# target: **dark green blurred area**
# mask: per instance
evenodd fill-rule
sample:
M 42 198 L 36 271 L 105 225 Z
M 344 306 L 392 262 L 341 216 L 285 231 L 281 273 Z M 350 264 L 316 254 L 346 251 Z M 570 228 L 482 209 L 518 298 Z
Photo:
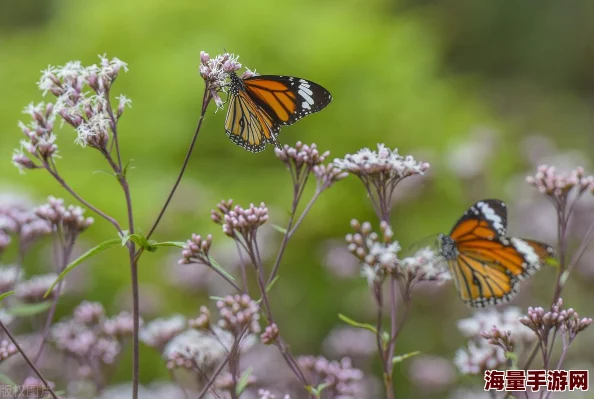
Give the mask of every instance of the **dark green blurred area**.
M 0 160 L 0 193 L 24 192 L 40 203 L 50 194 L 74 201 L 43 171 L 30 171 L 21 177 L 9 160 L 21 137 L 16 124 L 26 103 L 43 100 L 35 84 L 43 67 L 80 59 L 85 65 L 98 62 L 97 53 L 126 60 L 131 72 L 121 75 L 113 90 L 134 100 L 119 126 L 124 158 L 134 160 L 130 177 L 138 228 L 147 231 L 177 174 L 199 116 L 203 85 L 197 70 L 202 49 L 213 55 L 227 50 L 240 55 L 242 64 L 263 74 L 293 75 L 317 81 L 331 91 L 335 101 L 325 110 L 281 131 L 282 144 L 312 143 L 338 157 L 381 142 L 433 164 L 421 195 L 398 202 L 393 218 L 394 231 L 405 248 L 431 234 L 447 230 L 468 205 L 482 197 L 498 197 L 513 203 L 515 194 L 503 188 L 514 173 L 531 171 L 518 145 L 524 135 L 538 133 L 554 139 L 560 149 L 583 148 L 589 158 L 594 144 L 593 98 L 594 84 L 594 4 L 590 1 L 504 1 L 500 0 L 310 1 L 131 1 L 2 0 L 0 7 Z M 296 353 L 319 353 L 322 340 L 337 321 L 339 311 L 364 322 L 374 318 L 361 303 L 367 292 L 364 280 L 338 280 L 322 265 L 324 242 L 349 234 L 350 219 L 375 220 L 361 183 L 350 177 L 323 195 L 288 248 L 272 298 L 279 325 Z M 264 203 L 276 209 L 271 222 L 284 226 L 292 197 L 289 175 L 270 149 L 254 156 L 229 142 L 223 128 L 225 112 L 209 110 L 185 179 L 155 238 L 159 240 L 185 240 L 192 233 L 215 234 L 215 246 L 227 240 L 209 218 L 210 211 L 220 199 L 233 198 L 237 204 Z M 417 299 L 397 347 L 400 354 L 417 350 L 450 358 L 464 341 L 456 329 L 455 321 L 470 314 L 450 287 L 436 296 Z M 91 202 L 124 221 L 124 198 L 113 178 L 95 171 L 107 168 L 98 152 L 74 146 L 75 133 L 66 127 L 57 131 L 60 151 L 59 169 L 72 186 Z M 177 312 L 193 317 L 208 300 L 205 293 L 177 290 L 165 278 L 176 257 L 174 251 L 161 250 L 142 258 L 140 277 L 155 293 L 161 315 Z M 481 125 L 497 131 L 500 141 L 479 183 L 461 179 L 446 168 L 446 152 Z M 124 250 L 102 255 L 84 266 L 90 289 L 83 298 L 102 302 L 113 313 L 121 307 L 115 295 L 130 284 L 129 271 Z M 523 298 L 519 305 L 545 305 L 551 296 L 554 270 L 538 273 L 530 298 Z M 167 377 L 167 370 L 157 354 L 143 347 L 142 381 Z M 585 316 L 592 316 L 592 292 L 582 283 L 565 298 Z M 88 246 L 115 236 L 112 227 L 100 219 L 84 237 Z M 396 383 L 401 397 L 416 397 L 404 364 L 397 370 Z M 66 315 L 82 297 L 63 300 L 58 315 Z M 117 373 L 116 380 L 129 380 L 129 355 Z M 26 269 L 36 271 L 40 259 L 29 257 Z M 593 343 L 590 330 L 581 339 Z

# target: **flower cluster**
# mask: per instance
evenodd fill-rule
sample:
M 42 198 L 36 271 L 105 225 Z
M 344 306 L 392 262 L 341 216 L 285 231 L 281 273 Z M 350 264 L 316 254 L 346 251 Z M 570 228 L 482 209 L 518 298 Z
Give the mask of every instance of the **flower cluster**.
M 264 331 L 261 335 L 260 338 L 262 343 L 266 345 L 270 345 L 276 341 L 279 335 L 279 329 L 276 323 L 272 323 L 272 324 L 266 327 Z
M 201 76 L 205 81 L 206 87 L 218 108 L 222 108 L 223 102 L 217 93 L 225 88 L 227 79 L 231 73 L 233 73 L 240 69 L 243 66 L 238 61 L 239 57 L 229 53 L 225 53 L 211 58 L 209 54 L 201 50 L 200 55 L 201 62 L 199 68 L 199 72 Z
M 227 236 L 234 237 L 242 236 L 248 242 L 254 239 L 258 228 L 267 222 L 268 218 L 268 209 L 263 202 L 258 206 L 252 204 L 247 208 L 243 208 L 238 205 L 232 207 L 232 200 L 227 201 L 221 201 L 217 206 L 218 210 L 211 210 L 211 219 L 216 223 L 222 225 L 223 231 Z
M 541 341 L 547 341 L 550 333 L 555 330 L 559 331 L 563 335 L 567 335 L 570 344 L 579 333 L 588 327 L 592 322 L 592 318 L 584 318 L 580 319 L 579 315 L 573 308 L 563 309 L 563 302 L 561 298 L 553 305 L 549 311 L 545 311 L 542 307 L 528 307 L 528 315 L 520 318 L 520 322 L 534 332 Z
M 182 258 L 177 262 L 180 264 L 190 264 L 195 263 L 210 264 L 209 252 L 212 244 L 212 234 L 204 237 L 200 235 L 192 234 L 191 239 L 188 240 L 182 251 Z
M 45 96 L 49 92 L 57 98 L 55 103 L 41 103 L 36 105 L 30 104 L 23 112 L 31 117 L 31 122 L 27 124 L 20 122 L 19 126 L 25 137 L 21 142 L 21 148 L 14 153 L 12 161 L 20 170 L 38 168 L 54 169 L 53 164 L 58 154 L 58 149 L 54 127 L 57 115 L 61 117 L 62 121 L 72 126 L 77 132 L 76 143 L 84 147 L 88 145 L 106 153 L 111 132 L 123 113 L 124 109 L 131 101 L 123 95 L 118 97 L 119 101 L 116 113 L 112 110 L 110 92 L 112 85 L 122 69 L 127 72 L 127 64 L 116 58 L 110 59 L 99 55 L 100 63 L 85 67 L 78 61 L 71 61 L 60 67 L 49 66 L 42 74 L 38 86 Z
M 13 343 L 6 340 L 2 340 L 1 342 L 0 340 L 0 363 L 4 360 L 15 354 L 17 352 L 17 348 L 16 347 Z
M 379 218 L 384 221 L 388 221 L 391 209 L 394 190 L 398 183 L 404 178 L 415 175 L 421 175 L 431 166 L 425 162 L 417 162 L 412 155 L 404 156 L 399 154 L 397 149 L 392 150 L 383 144 L 378 144 L 376 152 L 365 147 L 355 154 L 348 154 L 342 159 L 335 159 L 333 163 L 336 168 L 355 175 L 363 182 Z
M 459 349 L 455 357 L 454 362 L 462 374 L 479 374 L 488 369 L 494 369 L 505 366 L 508 362 L 506 352 L 517 351 L 518 347 L 527 348 L 538 338 L 520 322 L 521 313 L 519 309 L 514 307 L 510 307 L 503 311 L 493 309 L 477 312 L 470 318 L 458 321 L 458 328 L 462 334 L 470 339 L 466 348 Z
M 7 293 L 5 292 L 11 291 L 15 284 L 18 283 L 21 277 L 21 271 L 19 267 L 13 266 L 8 266 L 4 267 L 0 267 L 0 294 Z
M 435 252 L 428 247 L 418 250 L 413 256 L 404 258 L 398 261 L 397 267 L 393 268 L 396 278 L 409 284 L 419 281 L 431 281 L 442 282 L 452 279 L 451 275 L 447 269 L 443 267 L 443 261 L 437 256 Z
M 354 399 L 357 391 L 357 384 L 363 379 L 363 372 L 359 369 L 353 367 L 351 360 L 347 357 L 343 358 L 339 361 L 330 361 L 320 356 L 316 357 L 312 356 L 300 356 L 297 361 L 302 370 L 310 375 L 310 381 L 313 381 L 313 386 L 325 385 L 324 391 L 331 391 L 334 395 L 329 397 L 338 397 L 346 399 Z
M 535 175 L 526 177 L 526 182 L 536 188 L 542 193 L 560 199 L 567 195 L 571 189 L 576 188 L 580 194 L 587 190 L 594 191 L 594 176 L 585 176 L 583 168 L 579 167 L 573 170 L 568 174 L 558 172 L 554 166 L 544 165 L 539 165 Z
M 37 238 L 50 234 L 53 230 L 49 222 L 38 217 L 32 209 L 28 205 L 26 199 L 16 197 L 10 198 L 0 204 L 0 252 L 10 244 L 11 240 L 10 235 L 16 235 L 20 242 L 21 249 L 23 249 Z
M 47 297 L 44 297 L 47 291 L 57 279 L 58 275 L 54 273 L 50 273 L 48 274 L 34 276 L 28 280 L 22 281 L 18 283 L 15 289 L 16 290 L 15 297 L 26 303 L 38 303 L 47 300 L 53 299 L 59 295 L 58 285 L 56 285 Z
M 185 368 L 196 371 L 200 371 L 201 375 L 213 370 L 226 356 L 233 343 L 233 339 L 229 333 L 224 331 L 217 327 L 215 327 L 208 331 L 200 331 L 192 329 L 188 329 L 172 338 L 165 346 L 163 350 L 163 356 L 169 369 Z
M 220 316 L 218 323 L 219 327 L 238 336 L 245 326 L 249 332 L 257 335 L 261 330 L 259 322 L 259 307 L 257 303 L 250 298 L 246 293 L 242 295 L 227 296 L 222 300 L 217 301 L 217 306 L 219 310 Z
M 355 230 L 355 234 L 349 234 L 345 237 L 348 244 L 348 250 L 359 259 L 362 263 L 361 275 L 366 278 L 369 284 L 381 281 L 394 270 L 398 261 L 397 255 L 401 249 L 399 243 L 393 240 L 393 232 L 387 222 L 383 221 L 380 224 L 381 237 L 376 233 L 372 231 L 371 223 L 367 222 L 361 223 L 353 219 L 350 226 Z
M 185 318 L 180 315 L 175 315 L 168 318 L 159 318 L 151 321 L 140 331 L 139 336 L 140 340 L 148 346 L 161 350 L 163 349 L 165 345 L 177 335 L 184 331 L 186 328 L 187 323 Z
M 58 231 L 62 231 L 67 238 L 73 238 L 87 229 L 94 223 L 93 217 L 84 217 L 85 210 L 81 207 L 72 205 L 64 206 L 64 200 L 49 196 L 47 203 L 40 206 L 34 210 L 36 216 L 51 223 Z
M 95 369 L 97 365 L 109 366 L 114 364 L 122 349 L 123 339 L 132 335 L 131 327 L 127 332 L 113 328 L 118 319 L 125 317 L 125 313 L 118 315 L 111 319 L 106 318 L 103 306 L 99 303 L 93 303 L 85 301 L 75 308 L 72 317 L 61 321 L 53 325 L 50 334 L 51 339 L 54 343 L 57 349 L 72 357 L 78 359 L 79 377 L 88 378 L 93 374 L 88 372 Z

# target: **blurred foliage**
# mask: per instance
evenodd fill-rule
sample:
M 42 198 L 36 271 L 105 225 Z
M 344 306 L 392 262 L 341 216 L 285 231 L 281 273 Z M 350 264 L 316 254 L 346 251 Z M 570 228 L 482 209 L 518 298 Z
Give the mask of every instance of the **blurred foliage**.
M 394 231 L 405 248 L 430 234 L 448 230 L 467 205 L 482 196 L 503 197 L 505 180 L 526 166 L 517 147 L 522 134 L 537 132 L 564 138 L 560 146 L 576 147 L 592 141 L 591 97 L 593 88 L 593 4 L 587 0 L 571 2 L 433 1 L 428 0 L 322 1 L 172 1 L 144 0 L 86 2 L 70 0 L 3 0 L 0 21 L 0 77 L 3 94 L 0 98 L 0 183 L 1 193 L 23 192 L 39 203 L 50 193 L 74 201 L 45 174 L 36 170 L 21 176 L 10 164 L 11 150 L 18 146 L 20 110 L 28 103 L 42 101 L 35 84 L 42 68 L 79 58 L 84 64 L 97 63 L 97 53 L 126 60 L 131 71 L 121 76 L 113 91 L 133 98 L 133 108 L 127 110 L 119 127 L 124 157 L 133 160 L 131 180 L 137 227 L 146 232 L 161 206 L 180 167 L 199 115 L 203 86 L 197 71 L 200 49 L 215 54 L 227 50 L 241 55 L 240 61 L 257 72 L 300 76 L 319 82 L 331 91 L 335 100 L 326 110 L 281 131 L 280 143 L 314 142 L 337 157 L 380 141 L 430 162 L 434 166 L 421 195 L 399 203 L 394 213 Z M 318 353 L 323 336 L 338 322 L 338 312 L 363 321 L 374 320 L 366 304 L 367 290 L 363 281 L 338 281 L 321 266 L 325 240 L 345 237 L 351 219 L 375 220 L 360 183 L 350 177 L 326 193 L 318 202 L 288 248 L 272 298 L 279 324 L 296 353 Z M 271 149 L 255 156 L 230 143 L 223 130 L 224 113 L 210 108 L 184 181 L 155 237 L 159 240 L 183 240 L 193 232 L 215 234 L 215 247 L 227 239 L 209 219 L 209 210 L 223 197 L 244 204 L 263 201 L 276 210 L 271 222 L 283 226 L 291 199 L 290 179 Z M 417 299 L 399 343 L 398 354 L 417 351 L 451 357 L 462 342 L 454 321 L 468 314 L 451 285 L 435 294 Z M 98 153 L 74 146 L 75 133 L 66 127 L 58 132 L 61 158 L 57 166 L 75 189 L 102 209 L 124 220 L 124 200 L 115 180 L 97 171 L 106 168 Z M 142 258 L 140 277 L 157 314 L 177 312 L 193 316 L 208 297 L 175 289 L 167 281 L 168 270 L 177 258 L 174 250 L 163 249 Z M 479 125 L 495 129 L 503 139 L 478 190 L 445 169 L 444 153 Z M 100 301 L 113 311 L 129 299 L 129 273 L 124 249 L 101 255 L 85 265 L 86 299 Z M 167 370 L 156 353 L 143 348 L 142 381 L 167 377 Z M 115 235 L 111 226 L 100 220 L 85 236 L 88 248 Z M 404 362 L 396 368 L 398 391 L 405 397 L 413 397 Z M 537 277 L 545 293 L 551 285 L 554 271 L 546 271 Z M 122 363 L 115 380 L 129 380 L 130 357 Z M 41 249 L 38 258 L 27 259 L 27 270 L 35 270 L 44 261 Z M 58 316 L 66 314 L 80 298 L 62 301 Z M 579 302 L 591 301 L 591 293 Z

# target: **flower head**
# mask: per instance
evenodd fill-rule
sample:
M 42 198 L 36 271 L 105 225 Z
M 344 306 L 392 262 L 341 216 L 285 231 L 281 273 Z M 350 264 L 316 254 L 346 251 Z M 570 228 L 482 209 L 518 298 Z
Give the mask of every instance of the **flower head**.
M 13 343 L 6 340 L 2 340 L 1 342 L 0 340 L 0 362 L 1 362 L 6 359 L 13 355 L 17 352 L 17 348 L 16 347 Z
M 15 297 L 24 302 L 29 303 L 36 303 L 55 298 L 59 294 L 58 287 L 60 285 L 56 285 L 47 298 L 44 298 L 45 294 L 58 277 L 54 272 L 49 274 L 34 276 L 28 280 L 18 283 L 15 289 L 16 290 Z
M 381 220 L 388 221 L 392 203 L 392 199 L 395 188 L 402 179 L 410 176 L 422 174 L 429 168 L 429 164 L 425 162 L 417 162 L 411 155 L 403 156 L 399 154 L 397 149 L 391 150 L 383 144 L 378 144 L 376 152 L 365 147 L 354 154 L 348 154 L 342 159 L 337 158 L 333 161 L 334 167 L 357 176 L 364 184 L 372 201 L 375 210 Z
M 20 267 L 15 266 L 7 266 L 3 267 L 0 267 L 0 295 L 6 292 L 11 291 L 15 284 L 18 283 L 22 275 Z
M 212 243 L 212 235 L 207 235 L 209 236 L 203 237 L 200 235 L 192 234 L 191 239 L 189 239 L 185 245 L 182 251 L 182 258 L 178 262 L 179 264 L 183 264 L 200 263 L 207 264 L 210 262 L 209 257 L 209 253 Z
M 230 74 L 234 73 L 242 67 L 241 63 L 237 62 L 239 57 L 233 54 L 227 53 L 211 58 L 209 54 L 201 50 L 200 56 L 201 62 L 199 68 L 200 75 L 204 80 L 208 91 L 211 97 L 214 99 L 217 109 L 222 108 L 223 102 L 219 95 L 219 92 L 224 90 L 227 80 Z
M 356 392 L 356 385 L 363 379 L 363 371 L 353 367 L 350 359 L 346 357 L 338 361 L 330 361 L 320 356 L 316 357 L 312 356 L 302 356 L 297 358 L 297 362 L 303 371 L 309 374 L 315 385 L 325 384 L 327 389 L 334 391 L 336 393 L 336 397 L 353 399 Z
M 84 217 L 84 209 L 78 206 L 71 205 L 67 206 L 64 205 L 64 200 L 49 196 L 48 198 L 48 202 L 38 207 L 34 211 L 36 216 L 51 223 L 55 228 L 61 230 L 68 238 L 72 238 L 84 231 L 94 223 L 94 219 L 91 217 Z
M 559 173 L 554 166 L 544 165 L 539 165 L 535 175 L 526 177 L 526 182 L 536 188 L 541 193 L 560 199 L 567 195 L 568 192 L 574 188 L 576 188 L 580 194 L 587 190 L 594 190 L 594 176 L 584 176 L 584 169 L 580 167 L 573 170 L 568 174 L 564 173 Z
M 218 325 L 224 330 L 229 331 L 238 336 L 245 326 L 249 332 L 255 334 L 259 333 L 261 329 L 259 323 L 259 307 L 257 303 L 250 298 L 246 293 L 242 295 L 227 296 L 222 300 L 217 301 L 217 305 L 220 314 L 220 318 Z
M 180 315 L 175 315 L 168 318 L 159 318 L 147 323 L 145 327 L 140 332 L 139 337 L 142 342 L 149 346 L 160 350 L 174 337 L 186 329 L 186 319 Z
M 212 220 L 221 225 L 225 234 L 231 237 L 241 236 L 247 241 L 254 239 L 258 228 L 267 222 L 268 218 L 268 209 L 263 202 L 258 206 L 251 204 L 247 209 L 237 205 L 231 209 L 232 201 L 228 201 L 222 201 L 218 206 L 218 210 L 211 210 L 211 216 Z
M 122 311 L 117 315 L 111 318 L 104 320 L 102 325 L 103 331 L 105 334 L 119 338 L 125 337 L 132 336 L 134 329 L 134 319 L 132 314 L 126 311 Z M 140 319 L 140 325 L 142 326 L 144 320 Z

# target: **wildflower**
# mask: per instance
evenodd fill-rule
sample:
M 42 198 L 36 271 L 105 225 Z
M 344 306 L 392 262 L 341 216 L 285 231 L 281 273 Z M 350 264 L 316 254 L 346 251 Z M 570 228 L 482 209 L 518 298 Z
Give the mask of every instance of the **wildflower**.
M 276 323 L 272 323 L 272 324 L 266 327 L 264 331 L 261 335 L 260 338 L 263 344 L 268 345 L 274 343 L 277 339 L 279 335 L 279 329 Z
M 350 359 L 346 357 L 338 361 L 330 361 L 320 356 L 316 357 L 312 356 L 302 356 L 297 358 L 297 362 L 302 370 L 311 375 L 310 381 L 314 382 L 313 387 L 321 384 L 325 384 L 327 389 L 336 393 L 336 397 L 347 398 L 352 398 L 356 390 L 356 385 L 363 377 L 363 372 L 353 367 Z
M 167 363 L 168 368 L 175 368 L 179 367 L 190 368 L 196 367 L 206 372 L 214 368 L 224 359 L 232 345 L 233 339 L 229 333 L 215 327 L 212 334 L 199 331 L 193 329 L 187 330 L 177 335 L 166 344 L 163 350 L 163 356 Z
M 191 328 L 201 330 L 199 329 L 209 330 L 211 326 L 211 316 L 210 312 L 206 306 L 200 306 L 200 315 L 196 319 L 188 320 L 188 326 Z
M 97 302 L 92 302 L 84 301 L 74 309 L 73 315 L 75 320 L 79 321 L 87 325 L 92 325 L 100 323 L 103 319 L 105 315 L 105 310 L 102 304 Z
M 4 309 L 0 309 L 0 320 L 3 324 L 7 325 L 11 323 L 14 319 L 14 316 L 9 313 Z
M 209 54 L 201 50 L 200 56 L 201 62 L 199 68 L 200 75 L 204 80 L 210 95 L 215 101 L 217 108 L 221 108 L 223 103 L 218 94 L 226 85 L 226 81 L 230 74 L 240 69 L 242 66 L 238 61 L 239 57 L 232 54 L 227 53 L 211 58 Z
M 491 309 L 475 312 L 472 317 L 458 321 L 457 325 L 460 332 L 465 336 L 471 338 L 481 337 L 481 333 L 490 331 L 494 325 L 501 331 L 509 331 L 513 336 L 515 341 L 519 343 L 529 343 L 534 342 L 536 338 L 533 333 L 520 322 L 521 312 L 519 308 L 515 307 L 509 307 L 502 311 L 495 309 Z
M 325 159 L 329 156 L 330 152 L 328 151 L 321 153 L 319 152 L 315 143 L 308 145 L 298 141 L 294 148 L 284 144 L 282 149 L 275 148 L 275 155 L 291 170 L 293 167 L 297 175 L 299 175 L 304 167 L 311 171 L 316 166 L 321 166 Z
M 258 228 L 267 222 L 268 218 L 268 209 L 263 202 L 258 207 L 251 203 L 248 209 L 237 205 L 231 209 L 225 207 L 231 204 L 231 200 L 227 201 L 223 201 L 218 205 L 219 211 L 211 210 L 211 218 L 217 223 L 221 224 L 225 234 L 231 237 L 235 237 L 242 236 L 248 242 L 254 240 Z
M 209 254 L 210 248 L 212 244 L 212 235 L 209 235 L 203 238 L 202 236 L 194 234 L 193 233 L 191 239 L 187 241 L 182 252 L 182 257 L 178 263 L 183 264 L 197 263 L 210 264 Z
M 16 353 L 17 353 L 17 349 L 15 345 L 13 343 L 6 340 L 2 340 L 1 342 L 0 340 L 0 362 L 8 358 Z
M 259 333 L 261 329 L 259 323 L 259 307 L 257 303 L 250 298 L 246 293 L 242 295 L 227 296 L 222 300 L 217 301 L 217 305 L 220 315 L 220 319 L 218 323 L 219 327 L 238 336 L 244 327 L 248 327 L 248 332 L 255 334 Z
M 20 268 L 16 266 L 7 266 L 3 267 L 0 267 L 0 295 L 6 292 L 11 291 L 15 284 L 19 281 L 22 274 Z
M 381 237 L 376 233 L 371 231 L 371 224 L 368 222 L 360 223 L 356 220 L 352 220 L 351 225 L 355 231 L 355 234 L 349 234 L 345 237 L 348 244 L 348 250 L 362 262 L 361 274 L 370 282 L 381 281 L 394 270 L 398 261 L 397 255 L 401 249 L 398 242 L 392 240 L 393 234 L 391 228 L 384 220 L 380 224 Z
M 504 350 L 497 346 L 490 345 L 485 341 L 470 341 L 466 348 L 460 349 L 457 352 L 454 359 L 454 363 L 462 374 L 469 374 L 474 375 L 481 374 L 486 370 L 499 369 L 504 367 L 507 363 Z
M 318 190 L 323 190 L 333 185 L 334 183 L 347 177 L 348 173 L 338 168 L 331 163 L 325 165 L 315 165 L 312 169 L 313 173 L 316 178 Z
M 134 328 L 134 322 L 133 315 L 126 311 L 122 311 L 117 315 L 111 318 L 104 320 L 102 328 L 105 334 L 119 338 L 130 336 L 133 334 Z M 143 321 L 144 320 L 140 319 L 140 325 L 143 326 Z
M 36 303 L 53 299 L 59 295 L 57 284 L 49 294 L 47 298 L 43 298 L 47 291 L 56 280 L 58 276 L 54 273 L 35 276 L 28 280 L 18 283 L 15 289 L 15 297 L 24 302 L 29 303 Z
M 139 337 L 142 342 L 149 346 L 160 350 L 173 338 L 186 329 L 186 319 L 180 315 L 175 315 L 168 318 L 158 318 L 148 323 L 140 332 Z
M 452 279 L 451 274 L 444 268 L 438 266 L 442 263 L 437 254 L 428 247 L 419 250 L 412 256 L 399 260 L 397 266 L 393 269 L 397 279 L 403 280 L 409 283 L 413 283 L 419 281 L 433 281 L 442 282 Z
M 63 200 L 49 195 L 47 203 L 37 207 L 34 211 L 36 216 L 51 223 L 56 229 L 63 232 L 68 239 L 73 239 L 79 234 L 84 231 L 94 223 L 93 217 L 84 217 L 84 209 L 78 206 L 70 205 L 66 207 Z
M 355 154 L 348 154 L 342 159 L 337 158 L 333 162 L 334 166 L 358 177 L 363 183 L 372 201 L 375 211 L 381 220 L 388 221 L 392 202 L 392 197 L 397 184 L 404 178 L 415 175 L 422 174 L 429 168 L 429 164 L 425 162 L 417 162 L 411 155 L 405 156 L 399 155 L 397 149 L 391 150 L 383 144 L 378 144 L 376 152 L 366 148 L 362 149 Z
M 340 326 L 332 330 L 324 340 L 323 345 L 324 351 L 333 357 L 342 357 L 347 356 L 354 359 L 368 358 L 376 352 L 377 348 L 377 343 L 375 335 L 370 331 L 359 328 Z
M 559 201 L 563 200 L 571 189 L 576 188 L 579 195 L 587 190 L 594 190 L 594 176 L 585 176 L 583 168 L 579 167 L 573 170 L 569 174 L 559 173 L 554 166 L 544 165 L 539 165 L 535 175 L 526 178 L 526 182 L 536 188 L 540 192 L 558 200 Z

